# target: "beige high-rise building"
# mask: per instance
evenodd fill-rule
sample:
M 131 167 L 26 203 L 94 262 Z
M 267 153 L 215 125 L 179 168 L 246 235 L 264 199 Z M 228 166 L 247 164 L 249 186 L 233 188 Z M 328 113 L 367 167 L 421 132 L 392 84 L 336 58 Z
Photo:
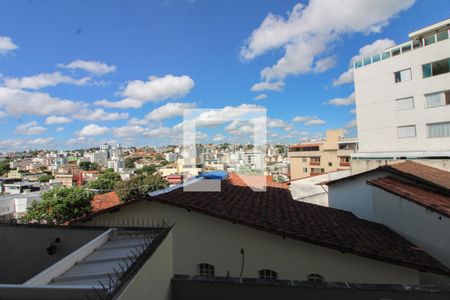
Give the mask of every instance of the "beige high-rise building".
M 355 152 L 358 146 L 357 139 L 344 139 L 344 130 L 340 129 L 337 130 L 328 130 L 326 134 L 326 140 L 307 142 L 291 146 L 289 148 L 290 176 L 292 180 L 318 175 L 338 170 L 350 169 L 350 160 L 351 154 Z

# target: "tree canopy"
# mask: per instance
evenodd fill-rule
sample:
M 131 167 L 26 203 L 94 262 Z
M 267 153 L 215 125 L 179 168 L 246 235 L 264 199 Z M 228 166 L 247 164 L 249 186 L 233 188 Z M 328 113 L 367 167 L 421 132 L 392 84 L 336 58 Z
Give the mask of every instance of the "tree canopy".
M 112 169 L 107 169 L 105 172 L 100 175 L 97 179 L 90 182 L 89 184 L 89 188 L 94 189 L 101 190 L 102 192 L 111 191 L 112 191 L 117 182 L 121 180 L 121 176 Z
M 51 175 L 45 174 L 47 175 L 43 175 L 38 178 L 38 181 L 41 182 L 49 182 L 50 180 L 56 178 L 52 175 Z
M 136 174 L 144 174 L 144 173 L 148 174 L 152 175 L 151 174 L 155 173 L 157 169 L 155 165 L 147 165 L 143 167 L 142 168 L 135 171 Z
M 159 175 L 150 175 L 145 173 L 134 177 L 127 181 L 121 181 L 117 183 L 115 187 L 115 191 L 119 197 L 123 202 L 126 202 L 140 199 L 141 198 L 150 192 L 161 189 L 166 188 L 168 185 L 167 181 Z
M 34 201 L 31 206 L 27 211 L 26 215 L 21 220 L 28 223 L 36 223 L 58 225 L 70 220 L 83 216 L 90 213 L 92 209 L 91 206 L 91 199 L 93 195 L 84 189 L 77 187 L 73 188 L 63 187 L 57 187 L 41 194 L 42 199 L 40 202 Z
M 83 161 L 79 163 L 80 168 L 85 171 L 89 171 L 100 170 L 100 165 L 99 167 L 98 163 L 92 163 L 88 161 Z
M 0 161 L 0 176 L 1 176 L 8 172 L 10 169 L 9 165 L 10 161 L 11 160 L 2 160 L 4 161 Z

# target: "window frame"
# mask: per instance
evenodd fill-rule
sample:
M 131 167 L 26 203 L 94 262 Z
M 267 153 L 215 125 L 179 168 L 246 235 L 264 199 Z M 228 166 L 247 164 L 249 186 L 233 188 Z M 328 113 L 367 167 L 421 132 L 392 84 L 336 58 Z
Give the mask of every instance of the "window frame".
M 406 125 L 402 126 L 397 126 L 397 138 L 399 139 L 416 138 L 417 136 L 417 130 L 416 125 Z M 400 136 L 399 132 L 400 128 L 407 128 L 409 127 L 413 127 L 414 129 L 414 136 Z
M 307 280 L 307 281 L 314 282 L 324 282 L 325 280 L 324 276 L 321 275 L 317 273 L 311 273 L 306 276 Z
M 427 138 L 435 139 L 436 138 L 449 138 L 450 136 L 450 128 L 449 131 L 449 135 L 447 136 L 430 136 L 430 126 L 442 124 L 448 124 L 449 128 L 450 126 L 450 121 L 446 121 L 448 122 L 444 122 L 428 123 L 426 124 L 427 134 Z
M 199 276 L 204 277 L 215 277 L 215 269 L 214 265 L 206 263 L 199 263 L 197 266 L 197 268 Z
M 262 280 L 272 280 L 270 281 L 278 280 L 278 274 L 276 271 L 269 269 L 262 269 L 258 271 L 258 278 Z
M 409 97 L 407 97 L 395 99 L 395 111 L 396 111 L 413 110 L 415 107 L 414 101 L 414 97 L 412 96 Z M 411 99 L 412 105 L 413 106 L 409 108 L 405 108 L 399 109 L 397 105 L 399 102 L 396 101 L 408 100 L 406 99 Z
M 408 68 L 404 69 L 394 72 L 394 79 L 395 83 L 399 83 L 403 82 L 412 81 L 412 72 L 411 68 Z M 407 80 L 401 80 L 402 76 L 401 77 L 402 72 L 404 72 L 405 71 L 409 71 L 409 76 L 410 74 L 409 78 L 411 79 Z M 396 76 L 397 72 L 399 75 L 399 80 L 397 80 L 397 74 Z

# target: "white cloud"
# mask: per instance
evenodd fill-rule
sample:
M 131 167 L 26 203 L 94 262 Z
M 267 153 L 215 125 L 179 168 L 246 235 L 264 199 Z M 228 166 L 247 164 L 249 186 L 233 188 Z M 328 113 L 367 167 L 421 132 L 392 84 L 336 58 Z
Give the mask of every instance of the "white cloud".
M 274 82 L 260 82 L 255 84 L 251 87 L 251 91 L 259 91 L 268 90 L 277 91 L 281 91 L 283 90 L 285 85 L 284 82 L 280 81 L 276 81 Z
M 65 128 L 63 127 L 60 127 L 56 128 L 57 133 L 58 132 L 60 132 L 64 131 Z
M 364 58 L 369 57 L 373 55 L 381 53 L 382 51 L 395 45 L 395 41 L 388 39 L 378 39 L 378 40 L 359 49 L 359 54 L 352 57 L 352 58 L 349 64 L 349 69 L 345 72 L 341 74 L 337 80 L 333 80 L 333 85 L 336 86 L 348 83 L 352 83 L 354 79 L 354 74 L 353 63 Z
M 167 119 L 178 116 L 182 116 L 183 114 L 184 109 L 196 108 L 195 107 L 197 106 L 193 103 L 168 103 L 164 105 L 155 109 L 146 115 L 145 118 L 146 121 L 154 120 L 159 121 L 166 119 Z
M 347 97 L 343 98 L 335 98 L 328 101 L 328 105 L 329 104 L 337 106 L 343 106 L 350 105 L 354 103 L 355 103 L 355 97 L 353 92 L 352 94 Z
M 356 109 L 353 109 L 349 111 L 351 112 L 349 113 L 356 114 Z
M 69 76 L 63 75 L 57 71 L 53 73 L 42 73 L 37 75 L 25 77 L 17 78 L 6 78 L 4 81 L 4 85 L 9 88 L 22 89 L 39 89 L 50 86 L 55 86 L 61 83 L 78 85 L 82 86 L 90 83 L 91 79 L 90 77 L 85 77 L 78 79 L 73 78 Z
M 159 101 L 169 99 L 178 99 L 187 95 L 194 86 L 194 82 L 188 75 L 176 76 L 168 74 L 163 77 L 150 76 L 147 82 L 139 80 L 129 81 L 121 93 L 124 96 L 133 99 L 139 100 L 143 102 L 150 101 Z
M 86 125 L 79 133 L 79 136 L 83 137 L 92 136 L 96 136 L 105 134 L 110 130 L 106 127 L 102 127 L 96 124 L 88 124 L 90 125 Z
M 217 133 L 219 134 L 215 134 L 213 137 L 213 141 L 216 142 L 221 142 L 225 140 L 225 136 L 223 134 Z
M 321 125 L 326 123 L 326 121 L 321 119 L 314 119 L 307 121 L 303 124 L 307 126 L 316 125 Z
M 52 137 L 49 137 L 45 138 L 38 138 L 27 141 L 27 143 L 34 145 L 45 145 L 50 143 L 53 142 L 54 138 Z
M 264 94 L 260 94 L 255 97 L 254 96 L 254 100 L 262 100 L 267 98 L 268 97 L 267 95 L 263 93 Z
M 315 116 L 297 116 L 293 118 L 293 122 L 297 122 L 302 123 L 318 118 Z
M 37 121 L 32 121 L 30 122 L 16 126 L 15 133 L 19 134 L 28 135 L 34 135 L 44 133 L 47 129 L 38 125 Z
M 388 0 L 376 1 L 344 0 L 337 1 L 321 0 L 310 0 L 309 5 L 296 4 L 286 18 L 269 13 L 260 26 L 254 30 L 242 48 L 240 53 L 242 60 L 250 60 L 271 50 L 280 48 L 284 48 L 284 54 L 275 65 L 264 68 L 261 72 L 261 77 L 264 82 L 271 82 L 275 80 L 283 80 L 287 76 L 308 73 L 314 70 L 313 66 L 317 63 L 317 58 L 324 54 L 336 41 L 348 34 L 361 32 L 363 33 L 380 32 L 382 28 L 388 25 L 390 19 L 399 13 L 409 8 L 414 4 L 415 0 L 402 0 L 392 1 Z
M 134 136 L 139 134 L 143 134 L 145 131 L 145 129 L 139 126 L 135 125 L 127 125 L 122 127 L 114 128 L 113 131 L 114 135 L 116 135 L 122 137 L 129 137 Z
M 113 102 L 115 101 L 109 101 L 104 99 L 95 101 L 94 105 L 102 106 L 108 108 L 118 108 L 120 109 L 133 108 L 137 109 L 142 107 L 143 103 L 143 102 L 138 100 L 127 98 L 124 99 L 119 101 Z
M 42 116 L 46 115 L 59 114 L 64 115 L 74 113 L 83 105 L 79 102 L 51 97 L 48 93 L 33 92 L 29 92 L 21 90 L 2 87 L 0 87 L 0 106 L 6 113 L 17 116 L 24 115 L 37 115 Z
M 13 43 L 11 38 L 6 36 L 0 36 L 0 54 L 4 54 L 10 51 L 14 50 L 18 48 L 17 45 Z
M 0 110 L 0 119 L 5 118 L 7 115 L 5 112 Z
M 48 137 L 46 138 L 24 139 L 6 139 L 0 140 L 0 149 L 8 151 L 17 150 L 24 150 L 32 148 L 29 146 L 37 147 L 35 146 L 40 146 L 45 148 L 49 148 L 50 144 L 54 141 L 53 137 Z
M 346 124 L 345 127 L 346 129 L 355 128 L 357 126 L 357 122 L 355 118 L 354 120 L 351 121 Z
M 66 65 L 62 64 L 58 64 L 58 67 L 62 68 L 71 69 L 81 69 L 93 74 L 97 75 L 101 75 L 113 72 L 116 70 L 116 66 L 112 65 L 108 65 L 104 63 L 96 61 L 89 61 L 77 59 Z
M 333 86 L 338 86 L 343 84 L 352 83 L 354 80 L 354 71 L 353 67 L 350 67 L 347 71 L 341 74 L 338 79 L 334 80 L 333 81 Z
M 144 132 L 144 135 L 148 137 L 173 137 L 174 133 L 174 129 L 172 128 L 161 126 L 160 127 L 152 129 L 149 129 Z
M 322 73 L 334 67 L 337 63 L 337 58 L 334 56 L 329 56 L 324 58 L 323 58 L 316 61 L 313 72 L 314 71 L 316 73 Z
M 127 113 L 107 112 L 103 109 L 96 109 L 94 110 L 84 109 L 79 112 L 73 115 L 73 117 L 80 120 L 89 121 L 113 121 L 123 119 L 127 119 L 130 115 Z
M 46 118 L 45 124 L 63 124 L 72 122 L 72 119 L 68 118 L 69 117 L 59 116 L 50 116 Z

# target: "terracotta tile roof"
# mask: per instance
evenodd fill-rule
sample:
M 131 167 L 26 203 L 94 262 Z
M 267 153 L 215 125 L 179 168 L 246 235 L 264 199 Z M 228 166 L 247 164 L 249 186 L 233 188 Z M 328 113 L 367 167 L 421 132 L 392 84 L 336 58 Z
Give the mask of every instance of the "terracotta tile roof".
M 282 187 L 277 183 L 269 183 L 266 192 L 254 192 L 240 179 L 231 173 L 230 179 L 222 182 L 222 192 L 186 192 L 179 188 L 165 193 L 150 197 L 149 200 L 187 209 L 275 234 L 294 239 L 381 261 L 419 270 L 441 274 L 450 274 L 450 270 L 425 252 L 385 226 L 358 218 L 350 212 L 306 203 L 293 200 L 288 189 Z
M 411 161 L 406 161 L 401 163 L 384 166 L 382 168 L 394 173 L 397 173 L 403 176 L 408 177 L 412 179 L 417 180 L 440 189 L 444 189 L 450 192 L 450 172 L 415 162 Z
M 118 196 L 115 192 L 108 192 L 110 193 L 99 194 L 94 196 L 91 202 L 92 206 L 92 212 L 96 213 L 103 210 L 120 204 L 121 202 L 120 198 Z
M 387 177 L 370 180 L 367 183 L 375 186 L 401 197 L 412 201 L 420 205 L 443 215 L 450 217 L 450 197 L 445 195 L 439 194 L 419 186 L 410 184 L 394 178 L 389 176 Z

